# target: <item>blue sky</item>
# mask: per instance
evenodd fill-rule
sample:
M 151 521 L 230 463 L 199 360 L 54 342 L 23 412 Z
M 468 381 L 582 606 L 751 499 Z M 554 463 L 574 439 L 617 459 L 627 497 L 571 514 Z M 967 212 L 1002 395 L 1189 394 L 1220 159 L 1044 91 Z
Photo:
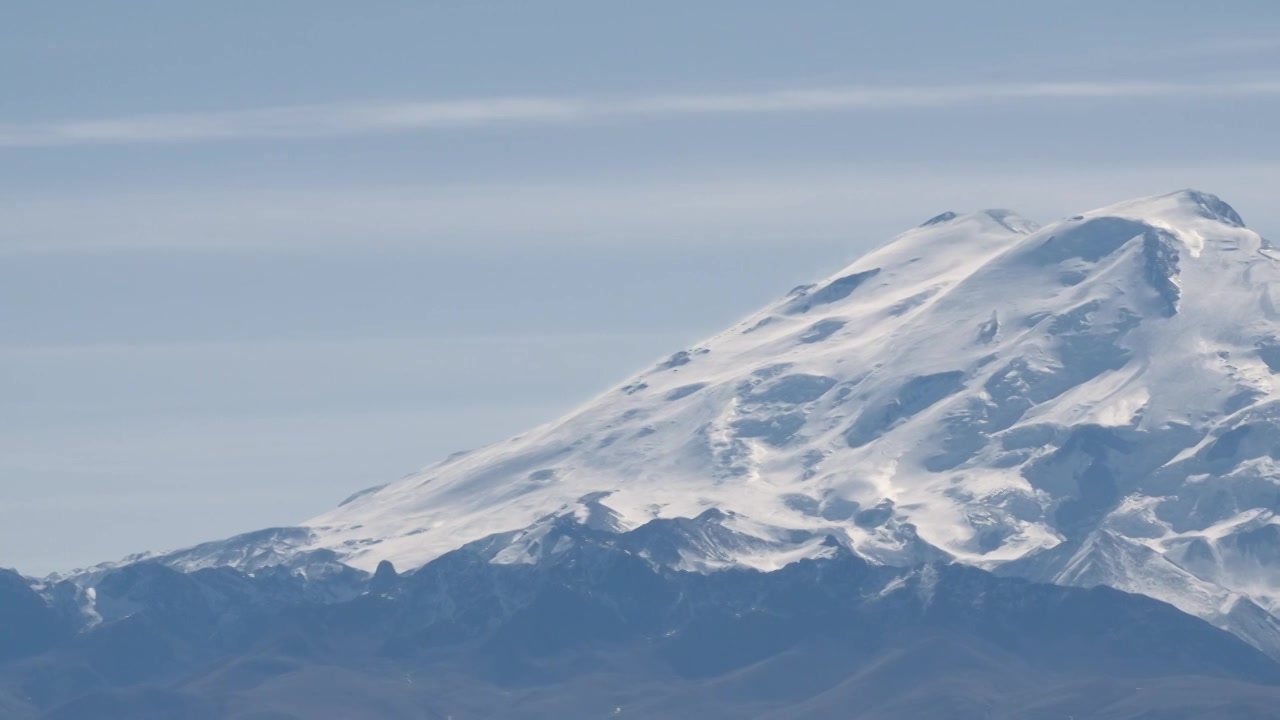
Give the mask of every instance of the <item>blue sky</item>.
M 1045 221 L 1116 200 L 1191 186 L 1220 194 L 1262 233 L 1280 237 L 1280 7 L 1271 1 L 1102 3 L 594 2 L 188 2 L 8 3 L 0 12 L 0 406 L 0 562 L 36 574 L 311 517 L 359 488 L 393 479 L 452 451 L 500 439 L 564 411 L 652 360 L 716 330 L 790 287 L 830 271 L 896 233 L 942 211 L 1004 206 Z

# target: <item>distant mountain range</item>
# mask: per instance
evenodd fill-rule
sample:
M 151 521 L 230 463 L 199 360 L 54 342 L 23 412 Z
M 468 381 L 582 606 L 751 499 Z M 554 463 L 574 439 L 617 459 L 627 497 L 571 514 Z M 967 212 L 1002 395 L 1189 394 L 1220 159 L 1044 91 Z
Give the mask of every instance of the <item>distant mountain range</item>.
M 543 537 L 563 548 L 534 563 L 494 563 L 492 541 L 467 545 L 401 577 L 386 563 L 371 577 L 352 570 L 314 579 L 281 568 L 248 575 L 224 566 L 186 573 L 149 561 L 103 573 L 94 588 L 96 606 L 106 612 L 87 628 L 69 606 L 50 607 L 15 574 L 0 577 L 0 628 L 8 661 L 0 665 L 0 715 L 6 718 L 133 720 L 170 718 L 260 720 L 459 718 L 1062 718 L 1274 717 L 1280 698 L 1280 665 L 1239 639 L 1158 601 L 1105 588 L 1080 589 L 1002 578 L 965 565 L 937 563 L 905 568 L 869 564 L 830 538 L 817 559 L 803 559 L 772 572 L 732 568 L 708 574 L 673 570 L 643 558 L 634 548 L 682 545 L 688 534 L 680 522 L 658 521 L 617 535 L 570 522 L 554 523 Z M 55 598 L 75 593 L 64 585 L 44 589 Z

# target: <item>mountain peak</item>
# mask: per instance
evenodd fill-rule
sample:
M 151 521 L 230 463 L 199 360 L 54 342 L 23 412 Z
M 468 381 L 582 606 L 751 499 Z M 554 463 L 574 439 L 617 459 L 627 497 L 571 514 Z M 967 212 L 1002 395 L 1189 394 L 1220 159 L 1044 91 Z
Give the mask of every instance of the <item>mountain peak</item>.
M 945 211 L 927 220 L 918 227 L 927 227 L 948 222 L 958 217 L 958 213 L 951 211 Z
M 1120 217 L 1162 225 L 1191 229 L 1206 221 L 1240 229 L 1246 228 L 1244 221 L 1235 209 L 1216 195 L 1193 189 L 1184 189 L 1174 192 L 1134 199 L 1099 209 L 1086 215 Z
M 1246 227 L 1244 221 L 1235 209 L 1216 195 L 1192 189 L 1185 189 L 1171 194 L 1182 203 L 1190 204 L 1199 209 L 1203 217 L 1219 221 L 1234 227 L 1241 228 Z
M 947 211 L 939 214 L 919 225 L 917 229 L 928 228 L 965 219 L 978 219 L 982 221 L 993 221 L 1010 231 L 1022 234 L 1033 232 L 1039 227 L 1036 223 L 1019 215 L 1011 210 L 999 208 L 990 208 L 963 215 L 954 211 Z

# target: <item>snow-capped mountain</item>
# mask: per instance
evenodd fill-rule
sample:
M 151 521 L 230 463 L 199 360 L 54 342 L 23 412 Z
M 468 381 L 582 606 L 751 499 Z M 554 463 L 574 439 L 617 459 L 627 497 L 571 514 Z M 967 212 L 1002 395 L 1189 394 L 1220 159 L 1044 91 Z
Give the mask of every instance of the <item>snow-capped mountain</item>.
M 325 549 L 324 556 L 369 571 L 386 559 L 402 570 L 418 567 L 455 548 L 483 540 L 486 556 L 496 563 L 534 562 L 572 543 L 572 535 L 556 530 L 569 521 L 616 533 L 652 527 L 661 537 L 634 550 L 657 564 L 704 571 L 733 565 L 767 569 L 830 552 L 829 536 L 873 562 L 906 566 L 939 558 L 1060 584 L 1109 586 L 1162 599 L 1280 654 L 1280 391 L 1273 378 L 1280 369 L 1280 253 L 1245 225 L 1229 205 L 1206 193 L 1187 191 L 1117 204 L 1042 227 L 1007 210 L 940 215 L 813 285 L 798 287 L 733 327 L 693 347 L 680 350 L 564 417 L 502 443 L 452 457 L 396 482 L 366 491 L 303 526 L 204 546 L 170 557 L 177 566 L 273 564 Z

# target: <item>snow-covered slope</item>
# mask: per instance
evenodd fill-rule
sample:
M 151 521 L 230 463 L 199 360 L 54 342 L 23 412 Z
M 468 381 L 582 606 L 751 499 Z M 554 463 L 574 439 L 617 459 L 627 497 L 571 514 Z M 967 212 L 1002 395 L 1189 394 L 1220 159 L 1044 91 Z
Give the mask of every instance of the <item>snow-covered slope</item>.
M 492 534 L 494 562 L 527 562 L 554 551 L 549 530 L 568 516 L 601 529 L 630 530 L 659 519 L 696 518 L 666 562 L 700 570 L 737 564 L 769 569 L 826 550 L 831 535 L 872 561 L 903 565 L 937 557 L 1070 584 L 1105 584 L 1162 598 L 1280 653 L 1280 520 L 1280 406 L 1273 373 L 1280 371 L 1280 253 L 1244 226 L 1236 212 L 1212 195 L 1187 191 L 1109 206 L 1043 228 L 1006 210 L 940 215 L 816 284 L 795 289 L 731 329 L 670 356 L 567 416 L 502 443 L 449 458 L 416 474 L 358 496 L 306 524 L 306 536 L 290 535 L 286 554 L 326 548 L 363 570 L 389 559 L 402 571 Z

